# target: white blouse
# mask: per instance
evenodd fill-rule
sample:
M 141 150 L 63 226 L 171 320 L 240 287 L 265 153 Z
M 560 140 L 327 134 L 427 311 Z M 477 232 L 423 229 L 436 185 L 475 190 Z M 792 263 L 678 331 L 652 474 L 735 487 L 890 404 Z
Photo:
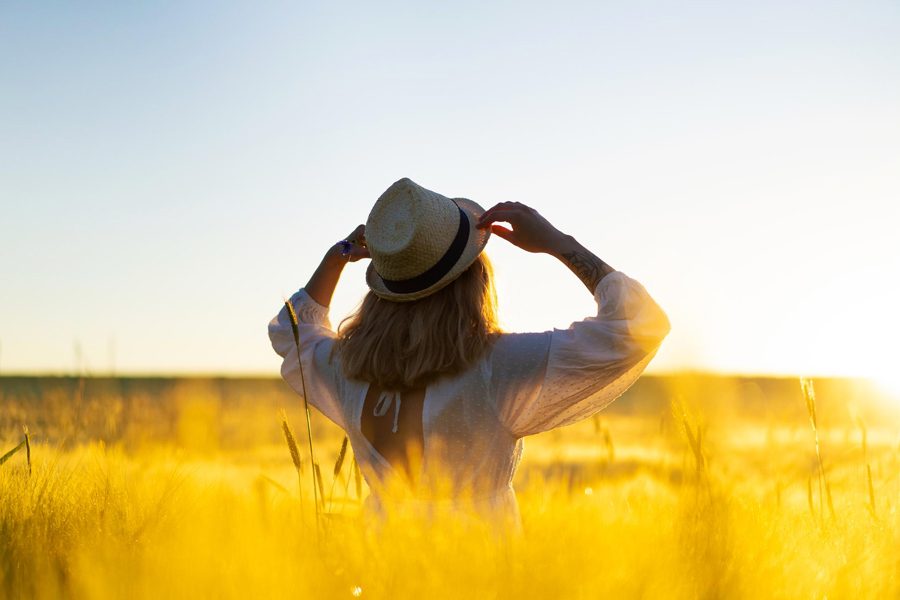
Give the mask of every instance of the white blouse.
M 459 375 L 440 378 L 426 387 L 423 409 L 423 475 L 438 471 L 452 482 L 449 502 L 464 495 L 478 507 L 507 513 L 518 521 L 518 510 L 511 482 L 523 450 L 522 437 L 573 423 L 604 409 L 640 376 L 670 329 L 668 318 L 640 283 L 617 271 L 602 278 L 594 293 L 599 313 L 562 329 L 536 333 L 503 333 L 479 362 Z M 366 506 L 379 512 L 385 505 L 387 494 L 382 493 L 395 471 L 361 432 L 361 416 L 369 383 L 344 377 L 339 356 L 330 357 L 336 334 L 329 322 L 328 311 L 301 289 L 289 299 L 298 316 L 302 366 L 309 402 L 346 432 L 362 472 L 372 492 Z M 289 314 L 285 306 L 268 325 L 269 335 L 274 349 L 283 359 L 281 375 L 298 394 L 302 394 L 301 376 Z M 382 395 L 374 410 L 382 414 L 400 407 L 393 397 Z

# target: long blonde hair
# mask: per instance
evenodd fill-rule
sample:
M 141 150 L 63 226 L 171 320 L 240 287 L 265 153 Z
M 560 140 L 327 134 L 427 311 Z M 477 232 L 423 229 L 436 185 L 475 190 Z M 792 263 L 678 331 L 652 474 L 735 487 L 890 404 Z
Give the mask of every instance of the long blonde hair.
M 451 375 L 464 371 L 482 357 L 499 331 L 496 308 L 497 304 L 492 266 L 482 252 L 472 265 L 454 281 L 431 295 L 409 302 L 399 302 L 382 299 L 369 291 L 356 311 L 341 322 L 334 350 L 339 351 L 345 375 L 352 379 L 362 380 L 389 389 L 409 389 L 423 386 L 441 375 Z

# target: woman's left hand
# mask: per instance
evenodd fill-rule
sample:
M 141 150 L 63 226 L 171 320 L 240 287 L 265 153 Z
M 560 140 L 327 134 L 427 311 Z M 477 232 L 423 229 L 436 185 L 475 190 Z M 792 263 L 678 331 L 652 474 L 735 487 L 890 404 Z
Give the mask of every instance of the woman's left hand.
M 322 306 L 328 307 L 344 266 L 348 262 L 354 262 L 370 256 L 365 240 L 365 225 L 359 225 L 346 239 L 331 246 L 326 253 L 322 261 L 310 279 L 305 288 L 310 297 Z
M 360 224 L 345 239 L 346 243 L 343 241 L 339 242 L 336 246 L 339 255 L 349 262 L 355 262 L 364 258 L 371 258 L 366 244 L 365 237 L 365 225 Z

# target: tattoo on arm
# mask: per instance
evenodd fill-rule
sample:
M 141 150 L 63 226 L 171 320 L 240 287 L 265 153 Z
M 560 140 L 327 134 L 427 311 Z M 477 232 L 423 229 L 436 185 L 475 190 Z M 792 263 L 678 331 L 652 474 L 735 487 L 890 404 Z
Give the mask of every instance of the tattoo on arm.
M 601 279 L 606 275 L 614 271 L 610 266 L 588 251 L 570 251 L 572 252 L 562 253 L 561 256 L 564 262 L 579 278 L 585 285 L 591 293 L 593 293 Z

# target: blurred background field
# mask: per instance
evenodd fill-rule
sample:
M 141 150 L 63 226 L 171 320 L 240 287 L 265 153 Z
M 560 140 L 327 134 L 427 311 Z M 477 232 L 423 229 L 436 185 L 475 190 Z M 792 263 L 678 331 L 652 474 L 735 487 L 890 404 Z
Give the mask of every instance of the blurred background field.
M 525 536 L 497 539 L 474 524 L 424 528 L 406 522 L 381 535 L 357 517 L 359 497 L 348 459 L 336 478 L 331 475 L 343 433 L 314 410 L 313 436 L 332 515 L 318 535 L 313 524 L 310 484 L 304 487 L 305 507 L 298 500 L 297 476 L 281 432 L 282 408 L 299 438 L 306 483 L 310 480 L 301 400 L 279 379 L 180 378 L 3 377 L 0 381 L 0 455 L 21 442 L 25 425 L 30 433 L 31 469 L 22 451 L 0 466 L 0 597 L 255 597 L 262 594 L 278 597 L 602 597 L 898 597 L 900 590 L 900 412 L 885 393 L 863 380 L 816 380 L 815 408 L 824 479 L 823 488 L 807 404 L 797 380 L 685 374 L 644 377 L 609 409 L 582 423 L 527 439 L 524 458 L 515 481 L 522 509 Z

